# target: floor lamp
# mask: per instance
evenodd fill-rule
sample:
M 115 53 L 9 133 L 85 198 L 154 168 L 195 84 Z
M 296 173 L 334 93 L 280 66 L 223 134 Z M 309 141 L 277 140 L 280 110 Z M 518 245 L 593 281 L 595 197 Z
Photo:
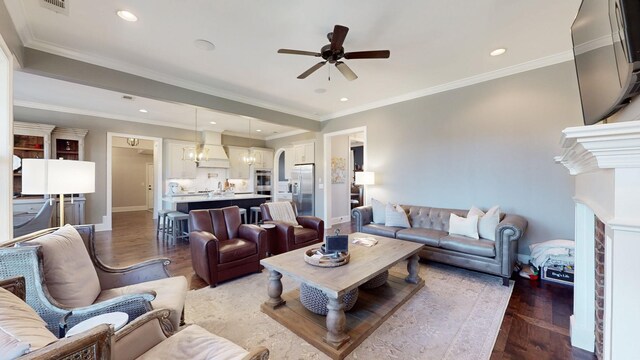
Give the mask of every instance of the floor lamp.
M 22 164 L 22 194 L 53 195 L 59 195 L 59 211 L 60 227 L 64 226 L 64 195 L 78 193 L 91 193 L 95 192 L 95 163 L 86 161 L 45 159 L 23 159 Z M 73 202 L 73 195 L 70 200 Z M 54 201 L 51 197 L 49 201 Z
M 360 171 L 362 172 L 355 172 L 355 184 L 358 185 L 363 185 L 363 189 L 364 189 L 364 185 L 374 185 L 375 183 L 375 174 L 376 173 L 372 172 Z M 364 194 L 363 196 L 363 200 L 365 200 Z M 366 204 L 361 204 L 364 205 Z

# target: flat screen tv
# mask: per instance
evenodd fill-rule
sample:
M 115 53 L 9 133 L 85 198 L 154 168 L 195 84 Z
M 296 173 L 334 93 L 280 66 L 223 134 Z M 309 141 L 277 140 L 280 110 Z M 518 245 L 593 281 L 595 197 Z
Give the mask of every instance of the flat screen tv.
M 628 104 L 634 96 L 640 94 L 640 0 L 583 0 L 576 18 L 571 28 L 575 63 L 585 125 L 594 124 L 610 116 Z

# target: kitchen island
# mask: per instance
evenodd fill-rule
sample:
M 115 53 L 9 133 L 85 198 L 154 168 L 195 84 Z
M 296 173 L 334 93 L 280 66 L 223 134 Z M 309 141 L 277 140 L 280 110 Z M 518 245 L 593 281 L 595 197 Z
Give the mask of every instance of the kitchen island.
M 205 194 L 206 195 L 165 196 L 163 199 L 164 208 L 188 213 L 190 210 L 220 208 L 234 205 L 249 210 L 250 207 L 254 206 L 258 206 L 271 198 L 272 197 L 267 195 L 247 194 L 223 195 L 210 196 Z

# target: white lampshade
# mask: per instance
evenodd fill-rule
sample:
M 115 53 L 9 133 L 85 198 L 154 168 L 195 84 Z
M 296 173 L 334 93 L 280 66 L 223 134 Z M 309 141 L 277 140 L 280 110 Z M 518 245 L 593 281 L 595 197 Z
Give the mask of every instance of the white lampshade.
M 22 194 L 62 194 L 85 193 L 91 193 L 95 192 L 95 162 L 68 160 L 40 159 L 23 159 L 22 166 Z
M 356 172 L 355 175 L 355 184 L 358 185 L 371 185 L 375 184 L 374 177 L 374 172 L 367 172 L 364 171 L 360 172 Z

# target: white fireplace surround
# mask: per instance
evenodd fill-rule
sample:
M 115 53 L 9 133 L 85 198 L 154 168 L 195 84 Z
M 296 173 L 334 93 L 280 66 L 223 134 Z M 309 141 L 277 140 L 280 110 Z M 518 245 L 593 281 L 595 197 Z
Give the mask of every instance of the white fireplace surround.
M 640 324 L 640 281 L 638 277 L 640 265 L 640 121 L 626 122 L 567 128 L 563 132 L 562 139 L 563 155 L 556 157 L 556 161 L 566 166 L 575 178 L 575 194 L 574 199 L 576 204 L 575 223 L 576 257 L 574 292 L 574 313 L 571 318 L 571 335 L 572 345 L 590 351 L 594 351 L 595 308 L 594 291 L 595 262 L 594 257 L 594 213 L 605 225 L 606 246 L 605 251 L 605 296 L 603 359 L 637 359 L 638 328 Z

